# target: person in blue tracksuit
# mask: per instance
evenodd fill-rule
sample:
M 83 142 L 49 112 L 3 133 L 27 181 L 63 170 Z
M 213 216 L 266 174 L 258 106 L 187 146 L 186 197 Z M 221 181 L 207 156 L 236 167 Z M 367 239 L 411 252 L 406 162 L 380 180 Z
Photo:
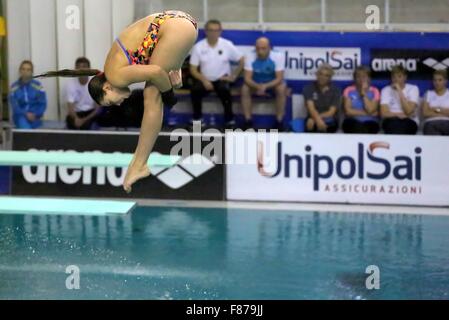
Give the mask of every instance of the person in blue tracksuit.
M 33 65 L 31 61 L 23 61 L 20 66 L 19 70 L 20 78 L 12 84 L 10 91 L 9 100 L 12 110 L 14 123 L 17 128 L 22 129 L 34 129 L 40 127 L 42 123 L 41 119 L 45 112 L 47 105 L 47 99 L 46 94 L 40 82 L 32 78 L 33 74 Z

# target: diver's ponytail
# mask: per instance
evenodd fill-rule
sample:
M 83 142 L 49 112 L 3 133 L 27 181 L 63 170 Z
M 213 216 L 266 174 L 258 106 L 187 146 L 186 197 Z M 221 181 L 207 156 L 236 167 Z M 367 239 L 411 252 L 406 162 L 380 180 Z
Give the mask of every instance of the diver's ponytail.
M 94 76 L 98 75 L 102 73 L 100 70 L 94 69 L 79 69 L 75 70 L 67 69 L 62 69 L 64 70 L 55 71 L 51 71 L 38 75 L 32 77 L 34 78 L 38 78 L 59 77 L 77 77 Z
M 105 74 L 99 70 L 95 69 L 78 69 L 74 70 L 70 69 L 64 69 L 57 71 L 51 71 L 38 75 L 37 75 L 32 78 L 38 78 L 61 77 L 80 77 L 93 76 L 90 80 L 88 85 L 88 89 L 89 93 L 95 102 L 100 105 L 104 97 L 105 93 L 103 87 L 107 80 Z

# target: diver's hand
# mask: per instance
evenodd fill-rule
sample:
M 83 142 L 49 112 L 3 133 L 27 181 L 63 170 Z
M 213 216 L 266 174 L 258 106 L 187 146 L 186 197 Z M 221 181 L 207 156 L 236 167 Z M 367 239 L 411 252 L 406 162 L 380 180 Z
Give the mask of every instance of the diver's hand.
M 183 86 L 182 77 L 182 72 L 181 70 L 177 70 L 175 71 L 170 71 L 169 73 L 169 77 L 173 88 L 178 89 L 182 87 Z
M 148 165 L 146 164 L 142 166 L 135 165 L 134 163 L 131 163 L 128 168 L 123 185 L 124 190 L 128 193 L 131 193 L 132 189 L 132 185 L 139 180 L 147 177 L 150 175 L 150 171 Z

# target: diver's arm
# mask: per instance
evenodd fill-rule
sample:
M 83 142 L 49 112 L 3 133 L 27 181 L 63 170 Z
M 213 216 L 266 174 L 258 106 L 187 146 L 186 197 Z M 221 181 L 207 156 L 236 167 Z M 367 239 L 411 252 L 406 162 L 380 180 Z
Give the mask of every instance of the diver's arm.
M 173 88 L 169 76 L 167 72 L 157 65 L 131 65 L 124 67 L 120 68 L 113 76 L 107 75 L 108 80 L 110 81 L 112 85 L 119 87 L 128 87 L 130 84 L 144 82 L 150 82 L 160 90 L 158 91 L 164 92 L 168 91 Z

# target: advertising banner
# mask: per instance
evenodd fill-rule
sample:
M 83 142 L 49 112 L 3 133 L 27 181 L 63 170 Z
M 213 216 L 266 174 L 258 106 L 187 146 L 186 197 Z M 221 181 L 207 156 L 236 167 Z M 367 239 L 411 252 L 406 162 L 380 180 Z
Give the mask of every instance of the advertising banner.
M 267 134 L 263 135 L 255 133 L 236 134 L 228 133 L 226 139 L 227 181 L 227 199 L 232 200 L 322 202 L 377 204 L 425 205 L 444 206 L 449 205 L 449 140 L 443 137 L 405 136 L 386 136 L 303 134 Z
M 213 148 L 207 148 L 212 151 L 206 155 L 200 152 L 210 144 L 211 137 L 217 144 L 223 145 L 224 136 L 218 135 L 212 137 L 199 136 L 195 137 L 187 134 L 166 134 L 159 137 L 153 151 L 168 155 L 181 142 L 198 148 L 178 149 L 183 152 L 183 159 L 173 167 L 158 170 L 152 169 L 152 175 L 136 183 L 131 194 L 126 194 L 122 188 L 127 168 L 99 167 L 30 166 L 17 167 L 13 168 L 13 176 L 11 189 L 12 195 L 72 196 L 92 197 L 97 198 L 109 197 L 167 199 L 212 200 L 224 200 L 223 165 L 216 161 Z M 121 152 L 126 153 L 133 153 L 138 141 L 138 133 L 106 132 L 38 131 L 27 131 L 15 130 L 13 134 L 13 150 L 54 151 L 66 152 L 71 151 L 93 151 L 107 153 Z

